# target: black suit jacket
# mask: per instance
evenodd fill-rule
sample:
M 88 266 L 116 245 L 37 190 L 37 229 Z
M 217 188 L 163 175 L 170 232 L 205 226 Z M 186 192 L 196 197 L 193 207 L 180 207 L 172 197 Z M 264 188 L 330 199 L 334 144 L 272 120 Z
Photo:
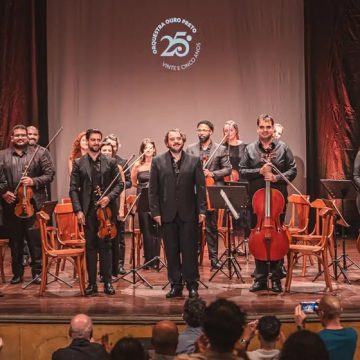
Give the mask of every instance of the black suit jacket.
M 92 184 L 90 159 L 88 153 L 80 158 L 74 161 L 70 181 L 70 187 L 69 194 L 72 200 L 73 208 L 75 213 L 82 211 L 86 215 L 90 205 L 91 199 Z M 116 159 L 107 157 L 101 154 L 100 153 L 101 169 L 101 187 L 103 191 L 107 188 L 119 172 Z M 123 184 L 118 177 L 118 181 L 116 181 L 111 190 L 107 195 L 110 199 L 110 206 L 115 213 L 116 211 L 116 201 L 123 188 Z
M 196 220 L 197 214 L 206 214 L 206 203 L 205 180 L 201 164 L 200 159 L 182 151 L 182 157 L 179 176 L 176 180 L 170 152 L 166 152 L 154 158 L 151 166 L 149 188 L 149 202 L 151 214 L 153 217 L 161 215 L 162 222 L 170 222 L 174 220 L 177 213 L 182 221 L 192 221 Z
M 28 170 L 28 176 L 32 178 L 34 185 L 32 188 L 33 192 L 33 198 L 36 211 L 40 210 L 43 204 L 47 199 L 45 187 L 53 181 L 55 175 L 55 171 L 53 163 L 49 157 L 45 152 L 43 148 L 40 148 L 37 152 Z M 8 191 L 14 191 L 17 185 L 13 180 L 13 176 L 11 170 L 12 155 L 13 147 L 8 148 L 0 151 L 0 165 L 3 169 L 3 173 L 0 182 L 0 196 Z M 29 162 L 36 149 L 27 145 L 26 161 Z M 9 206 L 4 200 L 3 202 L 3 206 Z
M 92 343 L 88 340 L 84 339 L 74 339 L 68 347 L 56 350 L 52 355 L 52 360 L 90 360 L 94 359 L 99 360 L 109 360 L 110 357 L 103 347 L 97 343 Z

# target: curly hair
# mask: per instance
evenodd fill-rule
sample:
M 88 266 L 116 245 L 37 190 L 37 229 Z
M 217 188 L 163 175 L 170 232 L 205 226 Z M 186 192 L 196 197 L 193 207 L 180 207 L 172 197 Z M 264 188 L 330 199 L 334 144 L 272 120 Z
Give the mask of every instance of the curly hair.
M 82 137 L 86 136 L 86 132 L 82 131 L 84 132 L 79 133 L 76 138 L 73 144 L 71 153 L 69 159 L 72 161 L 80 157 L 81 157 L 81 148 L 80 144 Z

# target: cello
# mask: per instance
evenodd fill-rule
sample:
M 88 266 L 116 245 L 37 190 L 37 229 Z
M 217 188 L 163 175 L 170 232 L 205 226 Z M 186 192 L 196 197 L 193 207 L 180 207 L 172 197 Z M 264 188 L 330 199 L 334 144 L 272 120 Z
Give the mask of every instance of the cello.
M 281 192 L 276 189 L 270 187 L 270 180 L 265 180 L 265 187 L 256 191 L 252 200 L 252 204 L 254 212 L 257 216 L 257 223 L 254 229 L 252 229 L 249 239 L 249 249 L 255 258 L 256 259 L 269 262 L 267 263 L 270 268 L 270 261 L 276 261 L 281 259 L 287 254 L 289 247 L 289 243 L 287 235 L 280 222 L 280 215 L 284 210 L 285 200 Z M 264 162 L 270 166 L 272 153 L 265 155 Z

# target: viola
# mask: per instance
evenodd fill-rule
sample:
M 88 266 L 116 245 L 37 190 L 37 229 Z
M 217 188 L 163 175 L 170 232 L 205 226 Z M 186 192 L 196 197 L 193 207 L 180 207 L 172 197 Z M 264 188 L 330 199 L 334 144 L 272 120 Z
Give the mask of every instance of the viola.
M 240 178 L 239 172 L 237 170 L 233 169 L 232 170 L 231 175 L 225 176 L 224 179 L 225 182 L 238 182 Z
M 112 213 L 109 207 L 107 206 L 103 208 L 102 207 L 98 207 L 96 211 L 97 218 L 100 222 L 97 235 L 102 241 L 106 238 L 108 238 L 112 239 L 116 237 L 117 233 L 117 229 L 115 224 L 111 221 L 112 217 Z M 100 197 L 102 196 L 101 191 L 99 187 L 97 187 L 96 192 Z
M 20 185 L 17 190 L 16 193 L 18 200 L 15 206 L 15 215 L 20 218 L 29 218 L 33 216 L 34 214 L 34 208 L 31 202 L 33 195 L 33 191 L 31 187 L 23 185 Z
M 279 190 L 270 188 L 270 181 L 266 181 L 265 189 L 260 189 L 255 192 L 252 200 L 252 204 L 254 212 L 257 216 L 257 223 L 255 228 L 251 230 L 251 233 L 249 239 L 249 249 L 255 258 L 256 259 L 264 261 L 274 261 L 282 259 L 287 254 L 289 247 L 289 243 L 287 235 L 280 222 L 280 215 L 284 210 L 285 201 L 283 196 Z

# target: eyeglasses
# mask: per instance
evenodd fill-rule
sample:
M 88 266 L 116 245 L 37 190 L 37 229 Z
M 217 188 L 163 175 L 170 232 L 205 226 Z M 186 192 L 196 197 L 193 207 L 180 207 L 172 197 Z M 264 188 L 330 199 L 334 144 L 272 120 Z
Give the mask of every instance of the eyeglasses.
M 25 138 L 29 136 L 26 134 L 15 134 L 12 136 L 16 138 L 22 137 Z

